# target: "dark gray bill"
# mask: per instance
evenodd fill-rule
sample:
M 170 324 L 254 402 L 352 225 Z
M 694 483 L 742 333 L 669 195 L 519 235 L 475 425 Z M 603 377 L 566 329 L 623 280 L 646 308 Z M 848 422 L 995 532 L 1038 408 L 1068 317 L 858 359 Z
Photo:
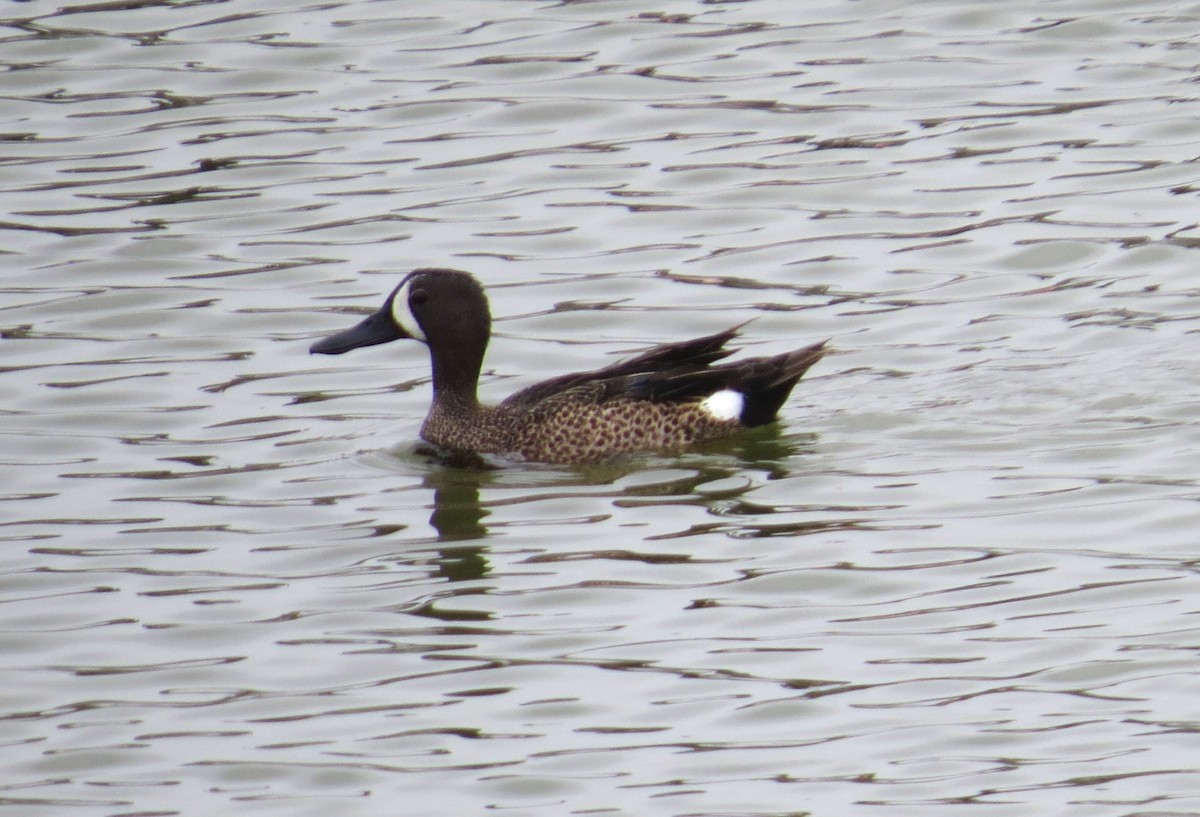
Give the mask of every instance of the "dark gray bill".
M 383 309 L 366 318 L 357 325 L 316 342 L 310 348 L 310 353 L 335 355 L 344 353 L 356 348 L 381 344 L 410 336 L 395 325 L 387 309 Z

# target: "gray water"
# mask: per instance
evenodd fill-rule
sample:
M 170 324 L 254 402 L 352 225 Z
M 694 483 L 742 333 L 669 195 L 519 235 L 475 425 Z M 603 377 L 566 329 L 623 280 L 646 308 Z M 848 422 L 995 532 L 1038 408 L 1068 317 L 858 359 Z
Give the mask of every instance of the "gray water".
M 1038 814 L 1089 817 L 1200 814 L 1196 754 L 1200 579 L 1197 388 L 1200 5 L 1168 2 L 565 2 L 162 2 L 7 3 L 0 45 L 0 537 L 0 812 L 24 815 L 824 815 Z M 497 325 L 482 384 L 490 400 L 549 375 L 596 367 L 649 344 L 707 334 L 746 320 L 746 354 L 777 353 L 829 337 L 835 350 L 801 383 L 776 427 L 677 457 L 641 456 L 586 470 L 515 464 L 485 473 L 436 466 L 414 449 L 429 395 L 425 350 L 412 342 L 315 359 L 307 345 L 376 306 L 408 268 L 435 265 L 470 269 L 488 285 Z

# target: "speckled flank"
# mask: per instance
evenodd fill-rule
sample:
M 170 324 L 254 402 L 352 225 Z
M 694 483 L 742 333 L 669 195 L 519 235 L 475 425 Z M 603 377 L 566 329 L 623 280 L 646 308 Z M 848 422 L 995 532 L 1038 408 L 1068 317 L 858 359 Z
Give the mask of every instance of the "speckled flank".
M 560 401 L 553 411 L 543 412 L 480 406 L 475 411 L 433 410 L 424 425 L 420 434 L 425 440 L 448 449 L 481 453 L 514 454 L 529 460 L 550 463 L 576 463 L 594 461 L 624 453 L 657 450 L 674 450 L 694 443 L 730 435 L 744 427 L 736 420 L 716 420 L 698 402 L 663 403 L 623 398 L 599 403 Z
M 619 399 L 600 404 L 588 405 L 567 405 L 541 423 L 522 429 L 516 449 L 527 458 L 547 462 L 567 462 L 590 461 L 621 453 L 651 450 L 673 449 L 734 432 L 740 427 L 736 421 L 716 421 L 700 409 L 698 403 L 677 404 Z

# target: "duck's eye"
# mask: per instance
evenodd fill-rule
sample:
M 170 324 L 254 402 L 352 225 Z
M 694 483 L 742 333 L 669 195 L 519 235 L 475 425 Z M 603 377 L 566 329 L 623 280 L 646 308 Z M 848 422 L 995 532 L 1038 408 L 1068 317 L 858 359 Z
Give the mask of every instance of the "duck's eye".
M 428 293 L 420 288 L 416 290 L 412 291 L 409 297 L 409 305 L 416 306 L 424 304 L 428 301 Z

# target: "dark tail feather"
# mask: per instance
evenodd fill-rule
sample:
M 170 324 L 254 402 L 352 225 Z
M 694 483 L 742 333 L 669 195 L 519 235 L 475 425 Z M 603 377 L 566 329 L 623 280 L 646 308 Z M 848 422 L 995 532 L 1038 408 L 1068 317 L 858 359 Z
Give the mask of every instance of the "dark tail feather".
M 741 420 L 744 425 L 753 427 L 767 424 L 775 420 L 780 409 L 801 377 L 825 354 L 825 341 L 789 353 L 732 364 L 746 367 L 731 387 L 743 393 L 745 397 Z
M 660 345 L 630 359 L 609 366 L 597 373 L 605 377 L 616 377 L 642 373 L 652 373 L 686 367 L 701 368 L 732 354 L 733 350 L 723 349 L 724 345 L 738 335 L 744 323 L 721 332 L 690 340 Z

